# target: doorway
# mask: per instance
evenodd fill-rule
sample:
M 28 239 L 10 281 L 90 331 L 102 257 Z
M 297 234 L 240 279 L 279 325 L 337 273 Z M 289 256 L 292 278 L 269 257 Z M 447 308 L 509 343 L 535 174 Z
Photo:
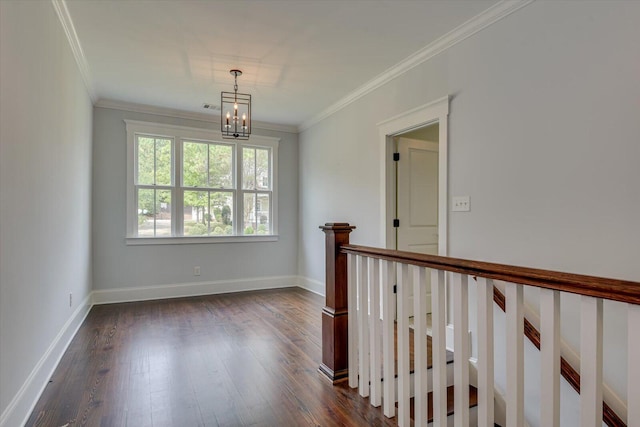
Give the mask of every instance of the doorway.
M 398 221 L 394 225 L 396 233 L 396 250 L 438 255 L 438 175 L 439 123 L 432 124 L 394 137 L 395 151 L 398 155 L 395 160 L 396 178 L 396 213 L 395 217 Z
M 445 97 L 379 124 L 381 148 L 384 152 L 384 222 L 383 232 L 386 248 L 446 256 L 447 252 L 448 225 L 447 210 L 447 161 L 448 108 L 449 98 Z M 430 307 L 430 286 L 427 285 L 428 306 Z M 413 311 L 413 304 L 410 300 L 409 308 Z
M 396 156 L 394 156 L 396 183 L 396 213 L 394 223 L 396 233 L 395 250 L 415 252 L 434 255 L 438 255 L 438 177 L 439 123 L 436 123 L 398 135 L 393 138 Z M 426 288 L 427 306 L 431 308 L 431 292 L 430 275 L 426 275 Z M 410 317 L 414 315 L 413 302 L 413 292 L 411 288 L 408 293 L 409 300 L 408 313 Z
M 448 218 L 447 211 L 448 191 L 448 113 L 449 97 L 445 97 L 431 103 L 407 112 L 378 124 L 380 137 L 381 165 L 381 217 L 383 221 L 380 228 L 381 239 L 387 249 L 397 249 L 397 232 L 395 226 L 397 193 L 396 166 L 393 155 L 396 151 L 396 139 L 409 136 L 409 139 L 422 139 L 437 143 L 437 161 L 438 165 L 437 176 L 437 254 L 443 256 L 448 255 Z M 437 131 L 437 138 L 433 135 Z M 431 161 L 435 160 L 431 155 Z

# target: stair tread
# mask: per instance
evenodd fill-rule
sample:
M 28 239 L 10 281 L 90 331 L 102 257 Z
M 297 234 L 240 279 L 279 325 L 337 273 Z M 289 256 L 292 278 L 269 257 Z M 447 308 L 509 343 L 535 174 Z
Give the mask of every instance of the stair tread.
M 447 386 L 447 416 L 454 414 L 454 386 Z M 469 387 L 469 407 L 471 408 L 477 406 L 477 388 L 471 385 Z M 428 395 L 428 422 L 433 422 L 433 394 L 431 391 Z M 412 397 L 410 400 L 410 416 L 411 420 L 414 420 L 415 408 L 415 399 Z M 399 405 L 396 401 L 396 407 Z
M 454 414 L 454 386 L 452 385 L 447 387 L 447 416 Z M 409 329 L 409 342 L 410 346 L 409 350 L 410 358 L 410 372 L 414 373 L 414 329 Z M 469 387 L 469 408 L 477 407 L 477 388 L 471 385 Z M 428 369 L 432 369 L 432 337 L 427 334 L 427 363 Z M 433 393 L 429 392 L 427 397 L 428 411 L 428 422 L 433 422 Z M 398 336 L 397 329 L 397 323 L 395 323 L 394 333 L 395 339 L 395 357 L 396 367 L 395 371 L 397 372 L 397 340 Z M 415 407 L 415 398 L 410 398 L 410 418 L 414 421 Z M 453 363 L 454 359 L 454 353 L 446 349 L 446 364 Z M 396 407 L 398 405 L 396 401 Z
M 409 351 L 410 355 L 410 372 L 414 373 L 414 333 L 413 329 L 409 329 L 409 339 L 410 347 Z M 432 337 L 427 334 L 427 363 L 428 369 L 432 369 Z M 395 323 L 394 331 L 395 345 L 395 372 L 397 372 L 397 329 L 397 323 Z M 454 358 L 454 353 L 446 349 L 446 363 L 448 364 L 453 362 Z

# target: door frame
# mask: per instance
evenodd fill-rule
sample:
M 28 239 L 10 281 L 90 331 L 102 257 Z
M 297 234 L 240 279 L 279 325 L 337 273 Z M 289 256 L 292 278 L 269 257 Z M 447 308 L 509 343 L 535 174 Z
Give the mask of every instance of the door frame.
M 379 147 L 381 158 L 381 180 L 380 185 L 381 191 L 380 210 L 382 221 L 380 241 L 385 242 L 385 248 L 394 249 L 396 246 L 396 234 L 393 225 L 393 221 L 395 214 L 396 186 L 396 180 L 393 157 L 394 148 L 393 137 L 411 130 L 439 123 L 439 139 L 438 143 L 439 151 L 438 162 L 439 166 L 438 183 L 438 254 L 445 257 L 448 253 L 448 129 L 449 95 L 434 101 L 378 123 L 379 135 Z

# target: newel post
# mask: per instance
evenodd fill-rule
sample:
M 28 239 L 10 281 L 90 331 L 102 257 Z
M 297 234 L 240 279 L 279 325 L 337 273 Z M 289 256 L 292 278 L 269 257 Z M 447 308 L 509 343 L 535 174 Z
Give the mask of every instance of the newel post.
M 347 289 L 348 283 L 347 260 L 346 254 L 340 254 L 340 247 L 349 243 L 349 234 L 357 227 L 344 223 L 327 223 L 319 228 L 325 233 L 326 241 L 326 304 L 322 311 L 322 362 L 318 370 L 334 383 L 348 377 L 348 320 Z

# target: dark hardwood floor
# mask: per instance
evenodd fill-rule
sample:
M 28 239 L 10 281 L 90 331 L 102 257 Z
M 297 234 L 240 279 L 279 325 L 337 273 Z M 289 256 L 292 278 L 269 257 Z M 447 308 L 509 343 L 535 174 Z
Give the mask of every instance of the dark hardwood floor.
M 95 306 L 70 345 L 29 419 L 27 426 L 186 426 L 393 426 L 397 420 L 385 418 L 380 408 L 374 408 L 344 382 L 337 386 L 332 385 L 318 373 L 321 355 L 320 316 L 324 298 L 297 288 L 143 302 Z

